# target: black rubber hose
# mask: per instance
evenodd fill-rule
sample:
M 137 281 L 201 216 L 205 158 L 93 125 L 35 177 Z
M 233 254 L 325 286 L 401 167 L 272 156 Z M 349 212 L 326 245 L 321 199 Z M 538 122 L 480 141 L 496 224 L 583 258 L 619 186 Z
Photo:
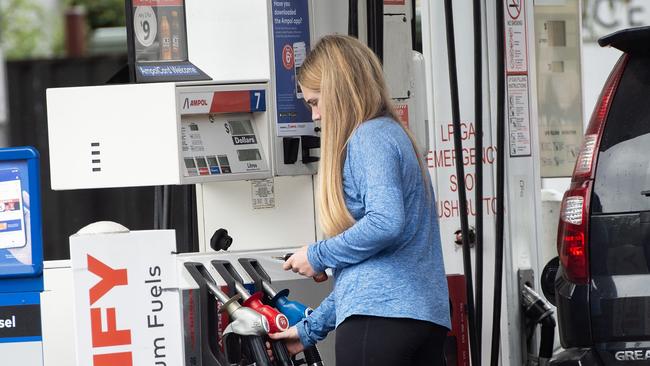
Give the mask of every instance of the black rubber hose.
M 411 31 L 412 49 L 417 52 L 422 53 L 422 49 L 421 32 L 419 35 L 417 32 L 417 19 L 416 14 L 417 8 L 415 0 L 411 0 L 411 12 L 412 16 L 411 21 Z
M 500 341 L 501 312 L 502 298 L 502 287 L 504 223 L 504 204 L 505 156 L 504 152 L 505 136 L 505 118 L 504 114 L 505 102 L 505 64 L 504 41 L 505 30 L 504 27 L 504 15 L 503 0 L 496 0 L 497 34 L 497 133 L 497 148 L 496 207 L 495 263 L 494 294 L 491 348 L 491 366 L 498 366 Z
M 366 0 L 367 12 L 367 39 L 369 48 L 373 50 L 381 62 L 383 63 L 383 31 L 384 16 L 383 12 L 384 8 L 384 4 L 383 0 Z
M 226 357 L 228 364 L 240 364 L 242 359 L 241 346 L 241 336 L 233 333 L 225 334 L 223 338 L 224 344 L 224 349 Z
M 323 365 L 321 356 L 316 346 L 312 346 L 304 350 L 303 352 L 307 366 L 314 366 Z
M 539 354 L 539 358 L 550 359 L 553 355 L 554 340 L 556 323 L 551 313 L 547 316 L 540 322 L 541 326 L 541 334 Z
M 170 208 L 171 204 L 171 191 L 170 186 L 166 185 L 163 188 L 162 216 L 162 229 L 166 230 L 170 228 L 170 224 L 171 210 Z
M 258 336 L 243 336 L 242 339 L 249 361 L 254 362 L 256 366 L 273 366 L 270 360 L 266 350 L 265 343 L 262 337 Z
M 281 340 L 271 342 L 274 359 L 274 366 L 293 366 L 293 362 L 291 361 L 291 357 L 286 347 L 285 343 Z
M 481 0 L 473 0 L 473 7 L 474 37 L 474 96 L 475 108 L 474 112 L 475 116 L 475 150 L 477 158 L 475 165 L 475 206 L 476 210 L 475 225 L 476 239 L 475 243 L 476 281 L 475 285 L 476 291 L 476 324 L 478 353 L 481 355 L 482 342 L 483 282 L 483 166 L 483 125 L 482 121 L 483 117 L 483 89 L 482 36 L 482 23 Z
M 162 186 L 155 186 L 154 189 L 153 211 L 154 217 L 153 229 L 158 230 L 162 228 L 161 210 L 162 200 Z
M 452 109 L 452 119 L 454 134 L 454 143 L 456 172 L 458 184 L 458 190 L 462 239 L 463 264 L 466 280 L 466 285 L 469 325 L 470 353 L 472 365 L 476 366 L 480 365 L 480 358 L 478 354 L 476 331 L 474 299 L 473 281 L 470 252 L 469 243 L 469 232 L 467 202 L 464 177 L 463 152 L 460 130 L 460 113 L 457 75 L 452 1 L 450 0 L 444 0 L 445 10 L 447 45 L 449 70 L 450 90 Z
M 358 38 L 358 0 L 349 0 L 348 17 L 348 35 Z

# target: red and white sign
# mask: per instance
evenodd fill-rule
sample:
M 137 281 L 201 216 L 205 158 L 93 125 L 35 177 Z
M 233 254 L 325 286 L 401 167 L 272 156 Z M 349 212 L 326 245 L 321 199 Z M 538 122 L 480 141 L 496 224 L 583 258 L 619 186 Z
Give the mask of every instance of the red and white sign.
M 384 0 L 384 5 L 405 5 L 405 0 Z
M 223 113 L 251 112 L 251 90 L 241 90 L 239 91 L 225 91 L 198 93 L 185 93 L 180 95 L 180 111 L 182 115 L 195 114 Z
M 172 251 L 176 250 L 174 230 L 159 230 L 98 234 L 77 234 L 70 237 L 70 245 L 74 287 L 75 338 L 77 365 L 101 366 L 166 365 L 182 365 L 182 331 L 178 290 L 169 290 L 175 287 L 176 273 Z
M 528 69 L 527 48 L 527 29 L 524 0 L 505 0 L 505 39 L 506 67 L 507 73 L 518 73 L 522 74 L 527 73 Z
M 400 104 L 402 103 L 396 103 L 395 106 L 396 111 L 401 122 L 408 128 L 409 126 L 409 113 L 408 104 L 406 103 Z
M 283 47 L 282 54 L 282 59 L 283 67 L 288 70 L 292 70 L 294 66 L 294 50 L 292 46 L 287 44 Z

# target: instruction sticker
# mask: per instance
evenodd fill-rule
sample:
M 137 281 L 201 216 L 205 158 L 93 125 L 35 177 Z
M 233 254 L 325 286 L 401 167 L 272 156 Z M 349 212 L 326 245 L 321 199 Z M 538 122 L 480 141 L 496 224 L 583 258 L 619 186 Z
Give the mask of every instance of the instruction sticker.
M 509 75 L 507 78 L 507 88 L 508 92 L 507 101 L 508 123 L 509 131 L 509 148 L 511 157 L 530 156 L 531 154 L 530 116 L 529 112 L 528 75 Z
M 274 183 L 273 178 L 267 178 L 269 179 L 253 180 L 251 182 L 252 203 L 253 209 L 275 208 Z
M 506 0 L 505 13 L 505 31 L 506 67 L 508 73 L 527 73 L 528 69 L 527 51 L 526 24 L 526 20 L 524 0 Z

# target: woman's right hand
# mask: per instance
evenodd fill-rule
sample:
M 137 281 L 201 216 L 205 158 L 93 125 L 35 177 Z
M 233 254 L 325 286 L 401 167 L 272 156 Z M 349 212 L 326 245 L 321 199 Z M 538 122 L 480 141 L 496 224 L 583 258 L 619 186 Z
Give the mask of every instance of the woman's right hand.
M 297 354 L 303 351 L 304 347 L 301 342 L 298 333 L 296 326 L 291 326 L 288 330 L 281 332 L 269 334 L 269 337 L 273 340 L 283 340 L 289 352 L 292 356 Z

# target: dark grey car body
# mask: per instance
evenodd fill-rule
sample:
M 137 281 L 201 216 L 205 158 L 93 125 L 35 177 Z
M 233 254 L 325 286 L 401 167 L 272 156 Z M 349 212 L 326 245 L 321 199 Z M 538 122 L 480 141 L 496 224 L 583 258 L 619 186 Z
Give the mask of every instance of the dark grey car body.
M 588 247 L 590 279 L 589 284 L 579 285 L 571 282 L 563 275 L 564 269 L 560 266 L 555 283 L 556 303 L 561 342 L 566 351 L 554 358 L 553 365 L 650 365 L 650 26 L 617 32 L 600 40 L 601 46 L 613 46 L 623 51 L 626 62 L 622 77 L 614 95 L 604 126 L 596 160 L 596 169 L 589 212 Z

